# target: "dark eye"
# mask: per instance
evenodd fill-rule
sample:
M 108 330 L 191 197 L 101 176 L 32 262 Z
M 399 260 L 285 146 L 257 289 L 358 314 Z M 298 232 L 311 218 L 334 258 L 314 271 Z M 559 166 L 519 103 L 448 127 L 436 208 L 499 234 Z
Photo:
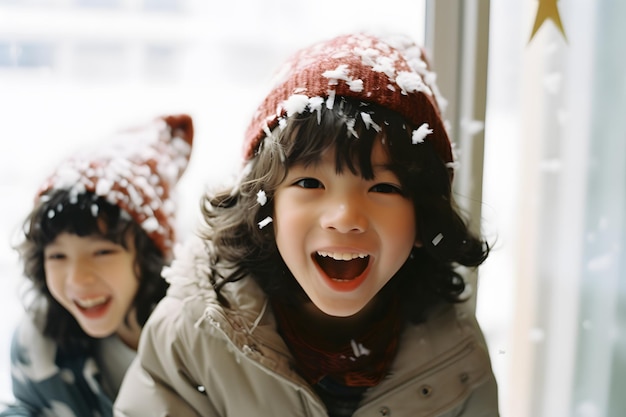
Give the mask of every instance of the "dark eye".
M 65 259 L 66 256 L 62 253 L 58 253 L 54 252 L 56 253 L 51 253 L 46 255 L 45 258 L 47 260 L 60 260 Z
M 303 178 L 293 184 L 295 185 L 303 188 L 312 189 L 319 188 L 323 188 L 323 187 L 322 183 L 318 180 L 313 178 Z
M 115 251 L 111 249 L 102 249 L 95 251 L 95 254 L 98 255 L 107 255 L 115 253 Z
M 371 191 L 379 193 L 394 194 L 403 194 L 403 193 L 400 187 L 396 185 L 387 183 L 382 183 L 374 185 L 371 189 Z

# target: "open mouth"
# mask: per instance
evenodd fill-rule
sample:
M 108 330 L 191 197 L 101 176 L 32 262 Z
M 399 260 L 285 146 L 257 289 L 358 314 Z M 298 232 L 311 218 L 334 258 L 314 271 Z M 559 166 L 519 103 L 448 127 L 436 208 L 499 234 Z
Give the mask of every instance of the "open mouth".
M 75 304 L 85 316 L 92 318 L 96 318 L 102 316 L 107 310 L 110 303 L 112 299 L 110 296 L 102 296 L 98 296 L 98 297 L 78 299 L 74 299 Z
M 75 302 L 80 308 L 87 309 L 95 307 L 103 304 L 107 302 L 109 297 L 105 296 L 98 296 L 100 297 L 96 297 L 87 299 L 76 299 Z
M 361 276 L 368 266 L 370 257 L 366 254 L 360 253 L 350 253 L 330 252 L 318 251 L 314 256 L 315 261 L 327 276 L 331 279 L 339 281 L 351 281 Z

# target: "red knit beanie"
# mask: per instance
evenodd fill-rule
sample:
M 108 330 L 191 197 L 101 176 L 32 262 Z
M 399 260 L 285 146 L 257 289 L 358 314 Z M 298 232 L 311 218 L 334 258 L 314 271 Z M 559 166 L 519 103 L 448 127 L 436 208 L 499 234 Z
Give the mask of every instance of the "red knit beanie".
M 281 118 L 307 110 L 313 111 L 324 99 L 328 108 L 333 106 L 335 97 L 341 96 L 379 105 L 390 109 L 398 113 L 414 126 L 413 143 L 429 141 L 445 164 L 453 162 L 451 146 L 441 115 L 445 103 L 435 84 L 436 75 L 430 69 L 422 48 L 403 35 L 376 36 L 362 33 L 341 36 L 315 44 L 298 52 L 279 69 L 271 90 L 259 107 L 246 131 L 244 143 L 244 158 L 249 160 L 253 156 L 261 141 L 278 125 Z
M 174 218 L 176 207 L 173 194 L 173 189 L 188 165 L 192 147 L 194 131 L 191 117 L 184 115 L 173 115 L 158 118 L 147 125 L 118 132 L 104 142 L 102 146 L 79 153 L 62 162 L 55 171 L 45 182 L 37 194 L 36 202 L 45 198 L 44 193 L 54 189 L 69 190 L 71 199 L 85 192 L 91 192 L 106 199 L 110 203 L 118 206 L 130 215 L 146 232 L 166 258 L 170 258 L 175 237 L 175 223 Z

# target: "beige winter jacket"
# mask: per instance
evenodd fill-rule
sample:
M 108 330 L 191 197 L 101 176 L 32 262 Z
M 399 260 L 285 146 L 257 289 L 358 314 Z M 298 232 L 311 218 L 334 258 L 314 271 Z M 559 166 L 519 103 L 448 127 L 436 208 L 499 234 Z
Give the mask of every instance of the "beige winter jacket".
M 225 294 L 232 306 L 225 308 L 217 302 L 207 277 L 209 259 L 201 244 L 191 244 L 180 254 L 167 275 L 171 283 L 170 291 L 157 307 L 144 328 L 137 358 L 128 371 L 115 405 L 115 416 L 178 417 L 194 416 L 215 417 L 327 417 L 325 406 L 311 388 L 291 367 L 292 357 L 275 328 L 275 321 L 263 292 L 251 278 L 225 286 Z M 489 417 L 498 416 L 496 384 L 482 334 L 473 315 L 463 311 L 463 306 L 445 308 L 435 313 L 426 323 L 408 326 L 403 334 L 399 351 L 388 378 L 367 392 L 354 417 L 385 416 Z

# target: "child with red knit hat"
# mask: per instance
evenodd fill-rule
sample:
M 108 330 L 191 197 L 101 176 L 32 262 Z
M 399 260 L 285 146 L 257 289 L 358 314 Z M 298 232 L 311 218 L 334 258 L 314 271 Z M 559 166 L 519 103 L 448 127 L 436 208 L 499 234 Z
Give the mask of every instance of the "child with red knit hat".
M 301 50 L 278 71 L 274 85 L 254 115 L 244 139 L 245 167 L 233 188 L 206 195 L 203 213 L 206 223 L 200 237 L 182 248 L 165 274 L 172 287 L 145 325 L 137 360 L 128 371 L 114 408 L 117 416 L 348 416 L 498 416 L 497 388 L 484 338 L 471 309 L 465 306 L 468 290 L 457 266 L 476 267 L 488 257 L 489 245 L 469 230 L 450 194 L 455 160 L 441 114 L 443 103 L 421 48 L 403 35 L 381 36 L 359 33 L 334 38 Z
M 29 287 L 25 294 L 26 315 L 15 331 L 11 349 L 11 368 L 15 403 L 2 412 L 0 416 L 111 416 L 113 403 L 125 372 L 135 355 L 142 327 L 158 301 L 165 295 L 168 285 L 161 275 L 162 268 L 171 261 L 175 234 L 175 186 L 188 165 L 193 139 L 192 119 L 186 115 L 174 115 L 159 118 L 144 126 L 120 132 L 105 141 L 102 147 L 77 154 L 62 162 L 38 191 L 33 209 L 24 222 L 22 241 L 18 247 Z

